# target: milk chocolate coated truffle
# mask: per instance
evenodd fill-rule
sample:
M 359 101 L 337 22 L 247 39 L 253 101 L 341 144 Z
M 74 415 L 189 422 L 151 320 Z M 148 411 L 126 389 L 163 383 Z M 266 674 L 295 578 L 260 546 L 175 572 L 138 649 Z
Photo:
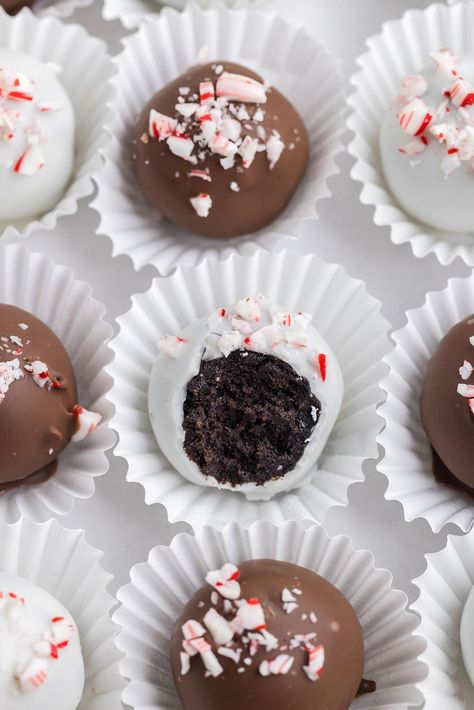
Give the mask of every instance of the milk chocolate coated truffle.
M 15 14 L 20 11 L 24 7 L 28 7 L 33 4 L 34 0 L 0 0 L 0 6 L 4 8 L 5 10 L 11 14 Z
M 421 414 L 424 427 L 435 453 L 435 475 L 448 482 L 456 482 L 474 493 L 474 315 L 471 315 L 449 331 L 447 335 L 443 338 L 429 364 L 422 392 L 421 405 Z
M 173 678 L 185 710 L 239 710 L 243 707 L 254 708 L 272 707 L 276 710 L 316 710 L 347 710 L 358 692 L 362 677 L 364 661 L 363 637 L 360 625 L 352 606 L 336 588 L 319 575 L 297 565 L 273 560 L 253 560 L 240 564 L 240 570 L 228 564 L 206 576 L 208 584 L 200 589 L 186 606 L 176 624 L 172 637 L 171 649 Z
M 257 74 L 238 64 L 224 62 L 194 66 L 158 92 L 144 108 L 135 131 L 132 149 L 134 169 L 144 194 L 164 217 L 193 232 L 212 237 L 230 237 L 256 231 L 272 222 L 286 207 L 303 175 L 307 164 L 309 151 L 307 132 L 301 118 L 286 98 L 274 88 L 267 88 Z
M 22 484 L 43 482 L 55 472 L 57 458 L 73 438 L 79 440 L 96 427 L 101 418 L 77 405 L 77 390 L 75 376 L 70 358 L 61 342 L 48 326 L 31 314 L 14 306 L 0 304 L 0 492 Z

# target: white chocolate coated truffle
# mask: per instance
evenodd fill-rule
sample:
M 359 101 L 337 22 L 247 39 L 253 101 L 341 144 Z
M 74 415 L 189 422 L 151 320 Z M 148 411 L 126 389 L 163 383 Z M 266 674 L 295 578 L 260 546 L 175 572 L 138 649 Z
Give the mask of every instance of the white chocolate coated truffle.
M 474 588 L 469 596 L 463 611 L 461 622 L 461 627 L 460 632 L 462 653 L 465 667 L 473 686 L 474 684 Z
M 470 56 L 459 62 L 442 61 L 441 66 L 432 59 L 432 65 L 421 75 L 426 81 L 426 91 L 421 92 L 421 99 L 434 115 L 428 129 L 421 134 L 428 145 L 423 145 L 420 135 L 410 135 L 400 127 L 399 116 L 408 102 L 399 97 L 385 117 L 380 136 L 380 149 L 384 173 L 390 189 L 402 208 L 419 221 L 436 229 L 459 233 L 474 232 L 474 131 L 474 108 L 472 104 L 461 108 L 445 93 L 454 86 L 458 76 L 474 87 L 474 58 Z M 441 140 L 434 134 L 434 128 L 441 126 Z M 449 141 L 445 140 L 444 129 L 448 125 Z M 421 77 L 408 77 L 407 79 L 421 79 Z M 408 147 L 408 153 L 399 151 Z M 452 56 L 448 51 L 445 56 Z
M 163 336 L 160 341 L 160 353 L 151 372 L 148 402 L 151 422 L 155 436 L 162 451 L 177 471 L 191 483 L 241 492 L 250 500 L 267 500 L 278 493 L 304 485 L 314 472 L 314 467 L 326 444 L 340 410 L 343 394 L 342 375 L 335 356 L 322 335 L 310 324 L 311 316 L 303 313 L 293 314 L 260 296 L 244 299 L 229 308 L 224 308 L 184 329 L 178 336 Z M 226 356 L 236 349 L 244 349 L 272 355 L 290 364 L 297 374 L 307 379 L 311 390 L 321 404 L 320 417 L 296 466 L 281 477 L 272 479 L 261 485 L 252 482 L 236 486 L 218 483 L 214 478 L 204 476 L 195 462 L 189 459 L 184 449 L 183 408 L 187 393 L 188 382 L 199 372 L 202 359 L 212 359 Z M 321 372 L 319 355 L 325 358 L 325 373 Z
M 81 700 L 84 686 L 84 666 L 78 633 L 74 621 L 63 605 L 46 592 L 25 579 L 0 572 L 0 709 L 8 710 L 76 710 Z
M 0 224 L 6 225 L 35 218 L 54 208 L 62 197 L 71 177 L 74 161 L 75 119 L 72 104 L 62 85 L 54 67 L 47 66 L 31 56 L 8 49 L 0 49 Z

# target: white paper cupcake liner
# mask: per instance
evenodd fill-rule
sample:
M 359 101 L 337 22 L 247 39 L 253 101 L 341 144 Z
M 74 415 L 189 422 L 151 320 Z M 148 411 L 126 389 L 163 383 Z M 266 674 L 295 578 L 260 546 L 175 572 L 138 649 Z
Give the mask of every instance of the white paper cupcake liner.
M 104 0 L 103 15 L 105 20 L 120 20 L 125 28 L 130 30 L 136 28 L 142 21 L 159 12 L 165 6 L 170 6 L 177 9 L 184 9 L 187 0 Z M 251 5 L 254 7 L 271 6 L 272 0 L 196 0 L 199 4 L 205 7 L 216 7 L 221 3 L 236 8 L 241 8 Z
M 90 6 L 95 0 L 37 0 L 36 5 L 34 9 L 37 14 L 41 16 L 46 14 L 60 18 L 70 17 L 76 10 Z
M 474 312 L 474 275 L 468 278 L 452 279 L 445 290 L 428 294 L 424 306 L 407 313 L 407 325 L 392 335 L 396 347 L 385 360 L 390 368 L 390 374 L 381 384 L 387 395 L 387 402 L 378 410 L 386 422 L 386 428 L 377 439 L 386 451 L 378 469 L 388 478 L 387 499 L 399 501 L 403 506 L 406 520 L 411 521 L 419 517 L 426 519 L 435 533 L 450 521 L 466 532 L 474 524 L 474 500 L 469 494 L 444 485 L 436 481 L 432 472 L 432 457 L 430 444 L 421 422 L 420 401 L 422 387 L 428 364 L 442 337 L 455 325 Z
M 70 184 L 61 200 L 54 209 L 32 221 L 10 224 L 0 223 L 0 236 L 11 237 L 27 237 L 39 229 L 52 230 L 60 217 L 74 214 L 77 210 L 79 200 L 91 194 L 94 186 L 91 176 L 104 165 L 99 152 L 109 142 L 109 136 L 104 126 L 110 121 L 112 100 L 114 95 L 114 90 L 110 81 L 115 72 L 114 64 L 108 55 L 105 43 L 101 40 L 89 36 L 84 28 L 73 24 L 64 24 L 55 17 L 50 16 L 38 17 L 27 8 L 13 18 L 0 8 L 0 46 L 25 52 L 45 63 L 51 62 L 59 65 L 62 69 L 60 80 L 72 101 L 76 118 L 75 165 Z
M 147 563 L 136 565 L 131 572 L 131 582 L 119 590 L 118 598 L 122 605 L 113 618 L 122 628 L 116 643 L 126 656 L 120 667 L 123 674 L 130 682 L 122 699 L 136 710 L 151 708 L 178 710 L 182 707 L 175 690 L 169 660 L 172 629 L 183 608 L 197 589 L 203 585 L 206 573 L 229 561 L 238 564 L 249 559 L 269 558 L 295 563 L 317 572 L 338 587 L 354 607 L 363 629 L 365 644 L 365 677 L 377 683 L 377 693 L 359 697 L 350 707 L 354 709 L 404 710 L 421 704 L 422 698 L 414 685 L 426 675 L 425 665 L 416 659 L 426 646 L 414 633 L 418 623 L 416 617 L 405 611 L 407 599 L 403 593 L 392 589 L 392 577 L 389 572 L 375 568 L 373 557 L 368 551 L 355 551 L 349 539 L 343 536 L 330 538 L 322 526 L 305 527 L 289 521 L 279 527 L 260 521 L 247 529 L 235 524 L 228 525 L 221 533 L 212 528 L 205 528 L 195 537 L 183 533 L 174 538 L 169 548 L 156 546 L 150 553 Z
M 95 488 L 94 477 L 106 473 L 109 465 L 105 452 L 113 446 L 115 438 L 107 423 L 111 413 L 111 406 L 106 396 L 112 385 L 111 379 L 103 370 L 113 356 L 106 344 L 112 334 L 112 327 L 103 320 L 105 307 L 92 298 L 90 285 L 74 279 L 71 269 L 56 265 L 45 255 L 30 253 L 25 247 L 18 245 L 0 245 L 0 302 L 18 306 L 34 314 L 52 328 L 64 344 L 72 360 L 78 384 L 80 403 L 88 409 L 101 413 L 104 419 L 95 432 L 88 436 L 81 442 L 70 444 L 59 457 L 57 472 L 46 482 L 38 485 L 22 487 L 0 495 L 0 522 L 13 522 L 23 515 L 35 521 L 43 521 L 52 515 L 64 515 L 72 510 L 75 498 L 85 499 L 93 496 Z
M 377 225 L 390 226 L 392 241 L 396 244 L 409 242 L 416 257 L 424 257 L 434 252 L 442 265 L 450 264 L 458 255 L 470 266 L 474 265 L 474 235 L 436 230 L 417 221 L 400 206 L 390 190 L 384 177 L 379 150 L 379 135 L 383 120 L 394 98 L 398 93 L 401 79 L 408 74 L 419 72 L 426 67 L 430 51 L 447 47 L 460 56 L 474 51 L 474 34 L 464 29 L 474 25 L 474 3 L 458 3 L 450 7 L 440 3 L 431 5 L 424 10 L 408 10 L 401 19 L 384 23 L 381 34 L 367 40 L 369 51 L 359 57 L 356 62 L 362 69 L 350 79 L 356 91 L 348 98 L 352 111 L 348 120 L 348 126 L 356 136 L 349 145 L 349 152 L 356 160 L 351 176 L 363 185 L 359 200 L 364 204 L 375 206 L 374 221 Z
M 79 631 L 85 667 L 86 679 L 84 694 L 78 710 L 119 710 L 124 682 L 118 666 L 123 655 L 116 649 L 115 638 L 118 628 L 111 618 L 111 613 L 116 604 L 115 599 L 106 591 L 112 577 L 100 567 L 101 552 L 87 544 L 82 530 L 66 530 L 55 519 L 43 524 L 36 524 L 23 519 L 13 525 L 0 524 L 0 570 L 26 579 L 44 589 L 60 601 L 72 615 Z
M 119 319 L 120 333 L 110 344 L 117 357 L 107 370 L 116 382 L 110 397 L 116 409 L 112 424 L 121 438 L 115 453 L 128 461 L 128 481 L 142 483 L 148 504 L 161 503 L 166 506 L 171 521 L 185 520 L 197 529 L 207 523 L 221 527 L 234 520 L 247 524 L 261 518 L 276 522 L 287 519 L 313 518 L 321 522 L 329 508 L 335 505 L 347 505 L 348 487 L 363 478 L 362 463 L 366 458 L 377 457 L 376 435 L 383 424 L 375 409 L 383 398 L 379 383 L 388 371 L 382 360 L 391 347 L 387 336 L 388 324 L 380 314 L 380 304 L 366 293 L 363 283 L 348 276 L 340 266 L 327 264 L 315 256 L 298 256 L 286 250 L 273 254 L 260 250 L 250 258 L 234 254 L 222 262 L 205 260 L 197 267 L 179 267 L 168 279 L 155 278 L 149 291 L 134 298 L 131 310 Z M 291 310 L 302 310 L 313 315 L 313 323 L 327 341 L 341 367 L 345 388 L 342 409 L 310 482 L 296 490 L 278 495 L 266 502 L 248 501 L 241 493 L 196 485 L 188 481 L 173 469 L 158 447 L 149 421 L 147 397 L 150 373 L 158 353 L 157 340 L 161 334 L 174 333 L 220 307 L 257 292 L 263 292 L 271 302 L 279 303 Z
M 260 243 L 266 232 L 287 233 L 296 237 L 301 218 L 314 216 L 316 200 L 329 196 L 328 178 L 339 171 L 334 157 L 343 147 L 340 138 L 344 125 L 343 113 L 345 104 L 342 78 L 337 64 L 304 27 L 290 24 L 274 14 L 253 9 L 234 10 L 224 7 L 205 10 L 191 2 L 182 13 L 166 7 L 156 18 L 144 23 L 136 34 L 125 40 L 125 50 L 117 59 L 115 121 L 108 127 L 114 138 L 104 151 L 106 166 L 97 177 L 99 192 L 92 205 L 101 214 L 99 232 L 112 238 L 114 254 L 128 254 L 137 269 L 150 262 L 164 275 L 177 265 L 195 265 L 204 257 L 218 258 L 236 249 L 242 252 L 249 243 Z M 311 138 L 311 159 L 306 175 L 284 214 L 263 231 L 232 239 L 221 240 L 195 236 L 159 217 L 144 197 L 133 172 L 131 156 L 131 142 L 137 117 L 153 94 L 196 62 L 200 49 L 208 47 L 208 57 L 238 61 L 260 72 L 292 101 L 303 117 Z
M 460 642 L 460 626 L 463 609 L 474 584 L 474 537 L 472 532 L 465 536 L 449 536 L 446 548 L 440 552 L 427 555 L 428 566 L 425 572 L 413 582 L 420 589 L 420 597 L 410 608 L 421 617 L 421 623 L 417 631 L 427 642 L 427 647 L 421 658 L 429 668 L 428 676 L 419 682 L 418 687 L 425 697 L 425 705 L 426 709 L 439 708 L 445 710 L 466 710 L 474 707 L 474 688 L 469 679 L 463 663 Z

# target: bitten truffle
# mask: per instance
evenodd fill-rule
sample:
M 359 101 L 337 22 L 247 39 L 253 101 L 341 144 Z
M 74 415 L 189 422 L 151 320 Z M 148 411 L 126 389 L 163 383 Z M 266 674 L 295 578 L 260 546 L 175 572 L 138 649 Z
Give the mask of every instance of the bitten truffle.
M 191 324 L 178 334 L 160 336 L 158 346 L 160 352 L 151 374 L 148 399 L 151 423 L 161 450 L 179 473 L 193 483 L 241 492 L 250 499 L 267 500 L 278 493 L 300 486 L 311 476 L 337 419 L 343 398 L 343 381 L 338 362 L 329 345 L 311 322 L 311 315 L 303 312 L 293 312 L 270 302 L 260 293 L 223 307 Z
M 421 401 L 421 414 L 424 427 L 434 451 L 434 471 L 437 478 L 448 483 L 454 483 L 465 488 L 474 494 L 474 313 L 452 328 L 441 341 L 429 364 L 423 387 Z
M 399 94 L 384 120 L 380 137 L 380 147 L 385 177 L 392 192 L 402 207 L 416 219 L 434 228 L 454 232 L 472 232 L 474 228 L 474 204 L 472 199 L 474 181 L 474 56 L 466 56 L 461 62 L 448 50 L 431 52 L 432 65 L 419 75 L 408 76 L 403 79 Z
M 229 564 L 206 575 L 206 585 L 199 589 L 186 606 L 176 623 L 171 639 L 171 658 L 174 681 L 185 710 L 239 710 L 243 707 L 256 708 L 270 707 L 279 710 L 324 708 L 328 710 L 347 710 L 361 687 L 364 662 L 364 651 L 362 630 L 354 610 L 342 593 L 322 577 L 300 566 L 284 562 L 263 559 L 244 562 L 239 567 Z
M 134 132 L 132 150 L 133 163 L 138 181 L 146 197 L 165 218 L 193 232 L 211 237 L 231 237 L 256 231 L 271 223 L 287 206 L 305 171 L 309 154 L 308 136 L 303 121 L 293 106 L 279 91 L 264 84 L 259 75 L 243 66 L 227 62 L 216 62 L 191 68 L 155 94 L 144 108 Z
M 62 343 L 49 327 L 30 313 L 10 305 L 0 304 L 0 491 L 8 490 L 22 484 L 40 483 L 47 479 L 55 472 L 58 457 L 72 439 L 80 440 L 100 422 L 101 417 L 78 406 L 76 379 L 71 361 Z

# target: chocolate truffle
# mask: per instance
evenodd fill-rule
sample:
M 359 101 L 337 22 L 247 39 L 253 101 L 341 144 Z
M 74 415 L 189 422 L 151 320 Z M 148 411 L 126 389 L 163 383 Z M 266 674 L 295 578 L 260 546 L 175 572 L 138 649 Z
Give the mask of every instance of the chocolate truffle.
M 144 194 L 165 218 L 195 233 L 211 237 L 231 237 L 256 231 L 271 223 L 287 206 L 305 171 L 309 153 L 308 135 L 301 118 L 286 98 L 278 90 L 266 86 L 259 75 L 243 66 L 227 62 L 218 62 L 193 67 L 156 93 L 144 108 L 135 130 L 132 151 L 134 169 Z
M 429 364 L 422 391 L 421 404 L 421 414 L 424 427 L 435 453 L 435 475 L 448 482 L 455 482 L 474 493 L 474 315 L 471 315 L 451 329 L 441 341 Z
M 0 227 L 13 223 L 28 221 L 42 215 L 55 207 L 63 195 L 71 177 L 74 161 L 75 119 L 72 104 L 58 78 L 56 69 L 51 65 L 45 65 L 33 57 L 13 50 L 0 48 L 0 194 Z
M 0 572 L 0 647 L 1 651 L 0 674 L 0 707 L 5 710 L 76 710 L 83 694 L 85 673 L 78 631 L 72 617 L 62 604 L 44 590 L 22 578 Z
M 171 658 L 174 681 L 185 710 L 225 710 L 272 707 L 276 710 L 301 709 L 347 710 L 358 692 L 362 678 L 364 663 L 364 651 L 362 631 L 354 610 L 343 594 L 321 576 L 294 564 L 264 559 L 244 562 L 239 569 L 230 563 L 206 576 L 206 585 L 199 589 L 186 606 L 176 623 L 171 639 Z
M 474 228 L 474 204 L 472 200 L 474 185 L 474 56 L 467 56 L 461 62 L 448 50 L 431 52 L 432 64 L 422 75 L 404 77 L 399 95 L 384 121 L 380 138 L 381 155 L 386 179 L 391 190 L 401 207 L 418 220 L 432 227 L 453 232 L 472 232 Z
M 85 410 L 77 404 L 77 391 L 75 375 L 69 356 L 58 337 L 41 321 L 29 313 L 11 305 L 0 304 L 0 491 L 4 491 L 22 484 L 43 482 L 55 472 L 57 458 L 72 439 L 80 440 L 99 423 L 101 417 Z
M 7 12 L 11 14 L 15 14 L 25 7 L 29 7 L 33 4 L 35 0 L 0 0 L 0 7 L 3 7 Z
M 341 406 L 343 393 L 342 377 L 337 361 L 328 344 L 311 323 L 311 315 L 301 312 L 292 313 L 258 294 L 224 307 L 192 324 L 177 335 L 163 335 L 159 341 L 160 353 L 152 370 L 149 389 L 149 409 L 152 426 L 161 450 L 179 473 L 193 483 L 242 492 L 250 499 L 266 500 L 278 493 L 301 485 L 313 475 L 315 466 L 333 428 Z

